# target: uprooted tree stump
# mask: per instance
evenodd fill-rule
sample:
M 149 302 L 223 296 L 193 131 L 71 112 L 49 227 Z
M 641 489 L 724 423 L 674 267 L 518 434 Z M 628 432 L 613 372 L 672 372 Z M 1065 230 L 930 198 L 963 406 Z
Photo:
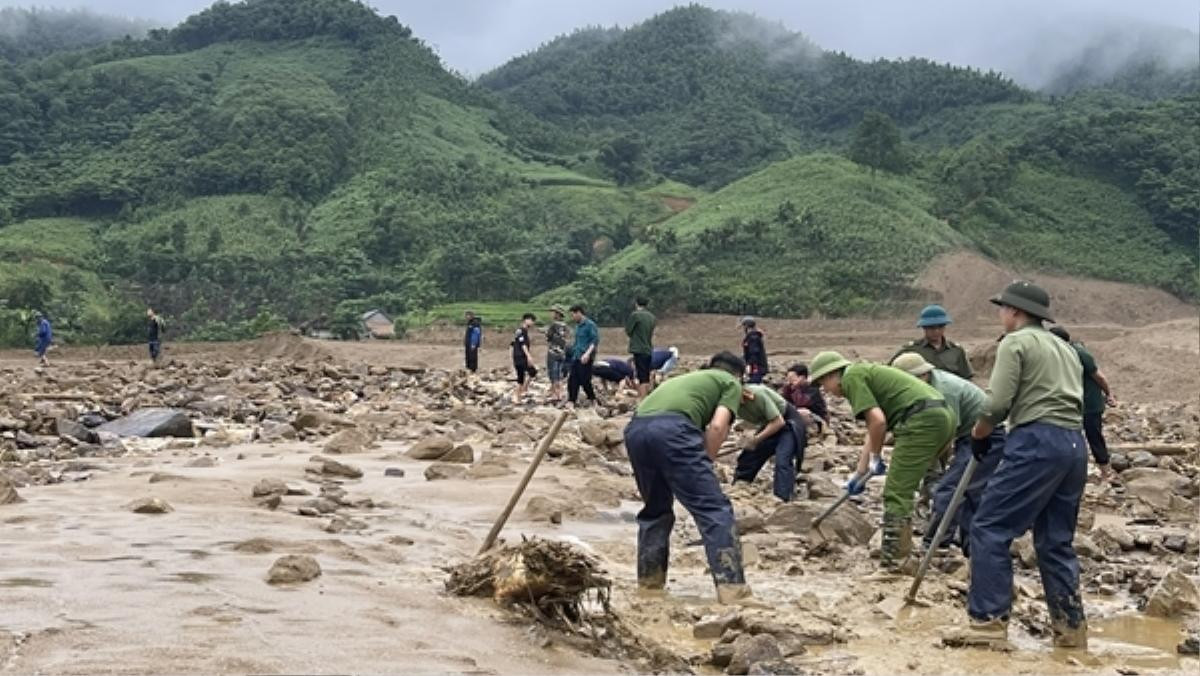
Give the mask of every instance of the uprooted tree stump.
M 448 592 L 457 596 L 491 597 L 498 605 L 532 616 L 537 622 L 561 633 L 560 637 L 564 642 L 596 655 L 641 661 L 655 671 L 689 671 L 686 662 L 644 641 L 620 619 L 610 604 L 611 582 L 593 557 L 568 544 L 534 537 L 516 544 L 493 548 L 469 561 L 446 569 L 450 573 L 445 585 Z

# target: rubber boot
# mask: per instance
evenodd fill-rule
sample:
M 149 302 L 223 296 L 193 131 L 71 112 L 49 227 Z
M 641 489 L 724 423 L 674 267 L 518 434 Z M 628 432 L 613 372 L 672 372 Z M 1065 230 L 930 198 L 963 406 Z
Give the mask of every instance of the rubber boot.
M 1079 649 L 1086 650 L 1088 646 L 1088 631 L 1086 619 L 1074 627 L 1065 622 L 1052 622 L 1053 645 L 1058 648 Z
M 911 525 L 911 519 L 893 516 L 885 513 L 883 518 L 881 552 L 881 568 L 894 573 L 910 573 L 916 571 L 912 559 L 913 545 Z

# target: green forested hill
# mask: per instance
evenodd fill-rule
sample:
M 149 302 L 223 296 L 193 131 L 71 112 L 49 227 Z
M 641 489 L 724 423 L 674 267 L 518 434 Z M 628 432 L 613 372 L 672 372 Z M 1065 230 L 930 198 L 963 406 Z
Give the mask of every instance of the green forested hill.
M 218 4 L 171 29 L 90 49 L 0 62 L 0 343 L 20 344 L 31 309 L 47 309 L 67 340 L 136 340 L 145 303 L 165 312 L 173 336 L 237 337 L 285 323 L 350 328 L 358 311 L 374 306 L 402 316 L 454 302 L 584 299 L 610 319 L 638 289 L 675 308 L 801 315 L 881 311 L 910 297 L 906 284 L 934 251 L 967 246 L 1014 264 L 1152 284 L 1194 298 L 1200 152 L 1195 91 L 1147 100 L 1092 89 L 1066 98 L 1043 98 L 994 75 L 916 60 L 866 63 L 821 51 L 798 35 L 751 17 L 687 6 L 627 30 L 587 29 L 514 61 L 474 84 L 453 75 L 407 27 L 352 0 L 249 0 Z M 846 160 L 864 118 L 899 124 L 899 162 L 877 172 Z

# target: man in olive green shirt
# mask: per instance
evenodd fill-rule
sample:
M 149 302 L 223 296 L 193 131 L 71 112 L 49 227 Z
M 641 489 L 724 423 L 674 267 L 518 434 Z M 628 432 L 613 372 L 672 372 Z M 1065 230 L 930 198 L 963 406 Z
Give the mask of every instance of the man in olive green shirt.
M 713 463 L 743 402 L 741 378 L 746 364 L 728 351 L 713 356 L 708 368 L 668 380 L 643 400 L 624 432 L 625 445 L 644 506 L 637 515 L 638 527 L 637 581 L 642 588 L 661 589 L 666 583 L 669 558 L 669 541 L 674 522 L 673 502 L 677 498 L 694 518 L 706 550 L 707 559 L 720 602 L 732 602 L 749 595 L 745 580 L 740 544 L 732 505 L 722 492 L 713 470 Z
M 933 537 L 972 458 L 970 436 L 973 427 L 987 406 L 987 394 L 974 384 L 951 373 L 935 368 L 916 353 L 904 353 L 891 362 L 893 366 L 928 383 L 942 394 L 958 420 L 953 447 L 955 451 L 950 466 L 937 484 L 933 494 L 931 515 L 924 534 L 924 547 L 934 546 Z M 948 546 L 953 539 L 957 528 L 959 543 L 964 553 L 969 555 L 969 535 L 972 522 L 987 483 L 1000 461 L 1000 451 L 987 455 L 983 462 L 978 462 L 965 491 L 959 508 L 953 516 L 945 537 L 937 546 Z M 989 439 L 994 451 L 1002 449 L 1006 438 L 1003 425 L 994 429 Z
M 928 362 L 941 370 L 950 372 L 962 378 L 969 380 L 974 376 L 965 349 L 945 337 L 945 327 L 953 321 L 942 306 L 934 304 L 925 307 L 920 314 L 917 326 L 923 330 L 924 338 L 906 343 L 892 358 L 891 362 L 903 353 L 910 352 L 918 353 Z
M 656 317 L 647 310 L 648 300 L 643 297 L 638 297 L 635 301 L 635 310 L 627 319 L 625 325 L 625 332 L 629 339 L 628 349 L 633 359 L 639 397 L 644 399 L 649 393 L 651 388 L 651 364 L 653 348 L 653 336 L 656 324 Z
M 1046 330 L 1042 321 L 1052 321 L 1049 294 L 1029 282 L 1015 282 L 990 301 L 999 306 L 999 314 L 1006 333 L 999 345 L 990 381 L 988 405 L 972 432 L 972 451 L 978 459 L 990 453 L 989 434 L 1006 418 L 1010 427 L 1000 465 L 986 487 L 970 534 L 971 572 L 968 598 L 969 628 L 944 638 L 951 645 L 992 645 L 1005 642 L 1012 601 L 1012 563 L 1009 551 L 1013 540 L 1031 528 L 1055 647 L 1087 648 L 1087 625 L 1079 589 L 1079 566 L 1072 544 L 1087 473 L 1087 457 L 1081 432 L 1082 404 L 1082 366 L 1072 347 Z
M 811 366 L 811 379 L 828 393 L 847 398 L 855 417 L 865 420 L 869 431 L 860 455 L 855 476 L 846 487 L 853 494 L 861 493 L 870 475 L 869 462 L 880 455 L 886 430 L 893 431 L 894 445 L 884 487 L 884 513 L 881 558 L 884 577 L 915 569 L 912 559 L 911 520 L 914 495 L 925 472 L 952 439 L 956 423 L 953 413 L 940 393 L 928 384 L 904 372 L 889 366 L 867 363 L 852 364 L 836 352 L 822 352 L 815 357 Z
M 744 399 L 738 414 L 741 419 L 757 427 L 755 435 L 749 440 L 737 459 L 734 481 L 752 482 L 767 461 L 773 457 L 775 462 L 773 485 L 774 495 L 784 502 L 792 501 L 795 493 L 797 457 L 802 452 L 806 442 L 806 427 L 797 410 L 773 389 L 762 385 L 749 385 L 745 389 L 748 394 Z

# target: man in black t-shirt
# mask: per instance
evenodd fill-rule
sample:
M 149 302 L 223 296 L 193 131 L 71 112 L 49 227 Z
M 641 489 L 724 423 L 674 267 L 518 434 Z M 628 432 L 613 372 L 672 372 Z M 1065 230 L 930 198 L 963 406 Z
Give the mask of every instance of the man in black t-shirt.
M 529 329 L 533 327 L 535 319 L 535 315 L 531 313 L 524 313 L 521 325 L 516 330 L 512 344 L 513 365 L 516 372 L 516 378 L 518 386 L 513 396 L 513 404 L 520 404 L 526 393 L 529 379 L 536 375 L 536 370 L 532 365 L 532 358 L 530 352 L 530 338 Z

